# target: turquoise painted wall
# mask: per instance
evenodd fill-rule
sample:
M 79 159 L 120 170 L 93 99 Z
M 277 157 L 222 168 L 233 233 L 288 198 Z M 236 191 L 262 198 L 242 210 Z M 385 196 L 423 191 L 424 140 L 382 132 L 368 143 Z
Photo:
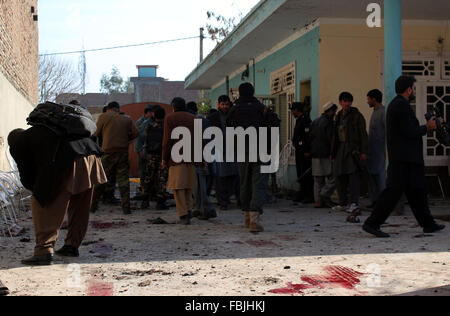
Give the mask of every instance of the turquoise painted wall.
M 260 61 L 256 65 L 255 79 L 254 77 L 253 64 L 251 60 L 249 63 L 250 67 L 249 78 L 241 79 L 242 73 L 229 80 L 229 88 L 238 88 L 241 83 L 246 82 L 255 83 L 256 91 L 256 95 L 270 95 L 270 74 L 291 62 L 296 61 L 296 71 L 297 75 L 296 82 L 296 93 L 297 101 L 303 100 L 303 96 L 300 95 L 300 83 L 305 80 L 311 79 L 312 107 L 312 111 L 311 115 L 313 119 L 318 116 L 319 103 L 319 26 L 305 34 L 305 35 Z M 212 90 L 210 94 L 214 103 L 220 95 L 227 94 L 226 84 L 225 83 Z
M 256 64 L 255 71 L 253 71 L 253 62 L 249 61 L 250 68 L 249 77 L 242 80 L 242 73 L 234 77 L 229 79 L 229 88 L 237 88 L 244 82 L 250 82 L 255 84 L 256 91 L 256 95 L 270 95 L 270 74 L 273 72 L 294 61 L 296 62 L 296 97 L 298 102 L 304 99 L 300 94 L 300 82 L 311 79 L 312 108 L 311 117 L 313 120 L 319 115 L 319 26 L 308 33 L 265 58 Z M 289 166 L 287 173 L 279 185 L 284 189 L 295 191 L 299 189 L 297 181 L 296 169 L 295 166 Z M 227 94 L 226 83 L 210 91 L 210 95 L 212 99 L 213 106 L 220 95 Z

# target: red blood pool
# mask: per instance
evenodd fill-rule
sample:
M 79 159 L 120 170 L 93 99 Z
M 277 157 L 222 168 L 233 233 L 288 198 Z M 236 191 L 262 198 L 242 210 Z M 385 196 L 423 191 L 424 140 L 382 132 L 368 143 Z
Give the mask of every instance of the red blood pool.
M 287 285 L 285 288 L 281 288 L 268 291 L 270 292 L 268 293 L 279 294 L 303 294 L 302 290 L 313 288 L 313 286 L 306 284 L 297 284 L 287 283 Z
M 114 287 L 112 283 L 101 282 L 92 280 L 94 281 L 89 281 L 88 288 L 88 296 L 113 296 L 114 294 Z

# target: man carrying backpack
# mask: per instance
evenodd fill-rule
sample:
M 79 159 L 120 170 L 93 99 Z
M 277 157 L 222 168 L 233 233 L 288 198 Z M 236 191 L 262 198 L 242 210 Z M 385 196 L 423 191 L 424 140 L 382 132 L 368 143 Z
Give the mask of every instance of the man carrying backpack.
M 51 265 L 53 261 L 54 248 L 66 213 L 68 214 L 68 232 L 64 247 L 55 254 L 68 257 L 79 257 L 78 249 L 82 242 L 87 231 L 94 186 L 106 182 L 106 177 L 99 157 L 104 153 L 89 137 L 80 138 L 71 133 L 70 123 L 63 117 L 71 108 L 61 110 L 64 106 L 47 103 L 33 111 L 28 120 L 32 127 L 27 130 L 17 129 L 11 132 L 8 137 L 8 142 L 11 154 L 17 164 L 21 181 L 25 187 L 32 192 L 31 207 L 36 239 L 36 244 L 33 257 L 23 260 L 23 264 L 32 266 L 45 265 Z M 69 121 L 76 116 L 77 108 L 66 117 Z M 65 131 L 61 132 L 65 127 L 58 124 L 58 119 L 66 123 Z M 45 116 L 49 111 L 58 115 Z M 92 118 L 88 114 L 84 119 L 88 121 Z M 49 120 L 54 120 L 51 125 Z
M 103 165 L 108 179 L 115 174 L 122 200 L 122 208 L 125 215 L 131 214 L 130 205 L 130 192 L 129 169 L 129 156 L 128 152 L 130 143 L 139 136 L 139 132 L 131 118 L 128 116 L 120 113 L 120 105 L 116 102 L 110 102 L 107 107 L 107 112 L 101 115 L 97 122 L 97 130 L 94 136 L 102 137 L 102 148 L 105 153 L 102 159 Z M 106 188 L 106 185 L 100 185 L 95 188 L 94 199 L 91 210 L 92 213 L 97 212 L 99 200 Z
M 143 191 L 144 193 L 141 208 L 146 210 L 149 206 L 150 197 L 155 197 L 157 203 L 156 210 L 166 210 L 169 208 L 166 204 L 166 187 L 168 174 L 166 169 L 162 169 L 162 145 L 164 133 L 164 126 L 165 110 L 162 108 L 157 108 L 154 114 L 154 121 L 146 127 L 144 146 L 143 149 L 146 154 L 147 163 L 144 182 L 143 183 Z

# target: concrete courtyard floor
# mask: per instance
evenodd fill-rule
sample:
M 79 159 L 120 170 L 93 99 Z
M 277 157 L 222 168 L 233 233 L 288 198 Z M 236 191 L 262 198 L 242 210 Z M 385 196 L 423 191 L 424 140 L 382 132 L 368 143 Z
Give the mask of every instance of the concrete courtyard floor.
M 265 232 L 254 235 L 243 228 L 243 217 L 238 209 L 220 212 L 218 218 L 205 223 L 194 218 L 191 226 L 176 225 L 177 216 L 174 208 L 168 211 L 137 210 L 130 216 L 123 216 L 120 208 L 103 206 L 97 214 L 91 216 L 91 224 L 79 258 L 71 259 L 56 257 L 55 265 L 47 267 L 26 267 L 20 264 L 20 260 L 32 254 L 34 243 L 32 224 L 29 212 L 23 216 L 22 225 L 29 230 L 24 236 L 0 240 L 0 280 L 10 289 L 13 296 L 32 295 L 86 295 L 90 296 L 123 295 L 184 295 L 188 296 L 299 295 L 315 296 L 320 295 L 450 295 L 450 227 L 438 234 L 424 235 L 409 211 L 403 216 L 391 217 L 384 230 L 393 236 L 389 239 L 376 239 L 360 230 L 362 225 L 346 223 L 346 214 L 324 209 L 301 208 L 286 200 L 280 200 L 277 204 L 267 205 L 264 217 Z M 435 202 L 433 213 L 440 215 L 450 215 L 449 203 Z M 150 221 L 161 217 L 170 224 L 155 225 Z M 62 230 L 58 246 L 62 246 L 66 231 Z M 362 222 L 370 213 L 366 212 L 361 217 Z

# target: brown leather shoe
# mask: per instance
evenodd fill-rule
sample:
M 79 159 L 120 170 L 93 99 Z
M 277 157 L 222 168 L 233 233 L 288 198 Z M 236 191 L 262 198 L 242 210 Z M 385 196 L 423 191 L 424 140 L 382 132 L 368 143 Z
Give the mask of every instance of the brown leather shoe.
M 245 228 L 250 228 L 250 212 L 244 211 L 243 210 L 244 220 L 244 224 Z
M 314 206 L 314 208 L 319 209 L 324 208 L 324 204 L 320 201 L 318 202 L 316 202 Z
M 260 216 L 262 215 L 258 212 L 250 212 L 250 222 L 249 229 L 251 233 L 263 232 L 264 230 L 263 225 L 262 227 Z

